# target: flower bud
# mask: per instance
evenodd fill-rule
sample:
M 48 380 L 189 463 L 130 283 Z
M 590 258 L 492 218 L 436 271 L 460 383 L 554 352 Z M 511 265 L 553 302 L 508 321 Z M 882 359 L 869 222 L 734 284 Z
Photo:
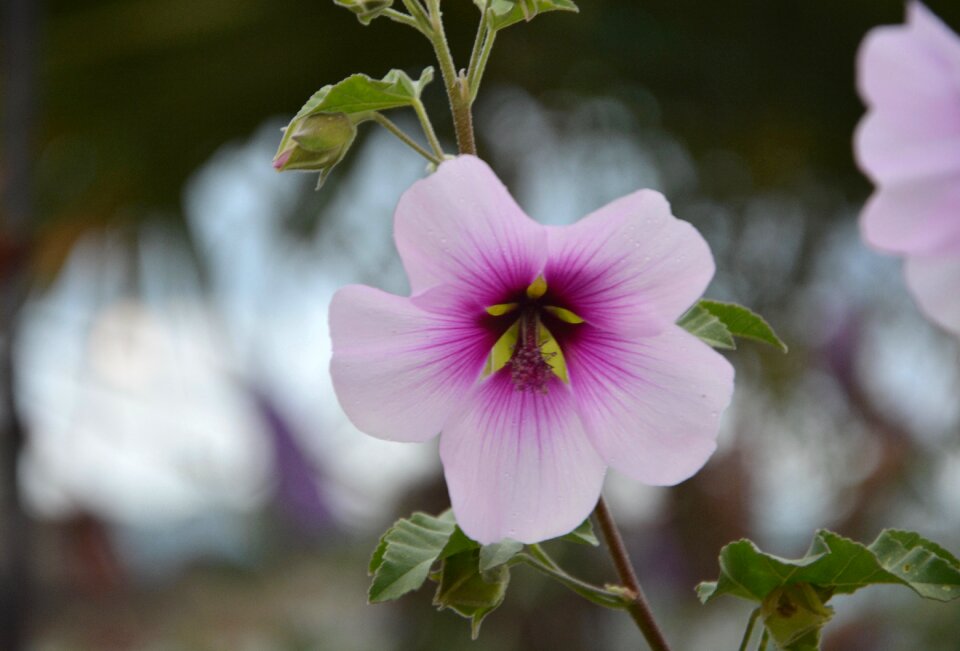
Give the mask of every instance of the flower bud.
M 298 170 L 321 171 L 321 181 L 326 175 L 345 155 L 356 135 L 356 126 L 345 113 L 322 113 L 314 115 L 307 115 L 295 120 L 286 128 L 277 153 L 273 161 L 274 168 L 278 171 Z

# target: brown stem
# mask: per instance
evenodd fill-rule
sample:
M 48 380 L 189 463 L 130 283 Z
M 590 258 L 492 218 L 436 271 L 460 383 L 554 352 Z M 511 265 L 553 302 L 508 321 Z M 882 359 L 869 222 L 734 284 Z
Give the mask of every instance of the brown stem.
M 442 22 L 439 0 L 431 0 L 428 4 L 432 31 L 430 39 L 435 51 L 441 71 L 449 101 L 453 118 L 459 153 L 477 155 L 473 126 L 471 93 L 466 79 L 457 72 L 449 47 Z
M 633 599 L 628 610 L 650 647 L 652 651 L 670 651 L 670 648 L 655 620 L 628 555 L 620 532 L 602 496 L 601 495 L 594 513 L 622 584 L 633 593 Z

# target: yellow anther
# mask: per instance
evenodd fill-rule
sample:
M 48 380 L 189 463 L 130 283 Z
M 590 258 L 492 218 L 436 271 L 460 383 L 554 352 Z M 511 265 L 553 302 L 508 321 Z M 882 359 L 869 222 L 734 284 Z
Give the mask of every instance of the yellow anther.
M 544 310 L 551 314 L 560 320 L 572 324 L 580 324 L 584 323 L 584 319 L 572 311 L 565 308 L 554 306 L 544 306 Z
M 528 287 L 526 290 L 527 297 L 533 300 L 538 299 L 545 295 L 548 288 L 547 283 L 543 276 L 539 275 Z
M 506 303 L 502 304 L 498 304 L 487 307 L 485 310 L 490 316 L 502 316 L 511 312 L 512 312 L 518 308 L 518 303 Z

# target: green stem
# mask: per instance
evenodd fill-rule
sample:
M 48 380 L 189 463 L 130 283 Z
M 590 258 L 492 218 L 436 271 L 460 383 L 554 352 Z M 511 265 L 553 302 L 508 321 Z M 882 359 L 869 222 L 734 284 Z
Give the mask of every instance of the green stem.
M 394 123 L 380 113 L 375 112 L 372 114 L 374 120 L 393 134 L 399 139 L 429 161 L 438 165 L 442 162 L 442 158 L 438 158 L 422 147 L 405 133 Z
M 419 31 L 423 32 L 423 31 L 419 22 L 411 16 L 390 8 L 383 10 L 382 15 L 393 21 L 413 28 Z
M 760 609 L 758 608 L 752 612 L 749 620 L 741 643 L 738 651 L 746 651 L 757 620 L 760 614 Z
M 481 16 L 472 50 L 468 67 L 468 82 L 472 77 L 489 30 L 487 20 L 486 12 L 484 11 Z
M 445 155 L 422 101 L 417 97 L 413 103 L 413 107 L 418 117 L 425 135 L 436 157 L 442 160 Z
M 471 105 L 476 99 L 489 57 L 492 50 L 497 32 L 496 30 L 488 30 L 480 52 L 476 60 L 471 62 L 468 74 L 468 85 L 470 93 L 470 99 Z
M 536 557 L 535 553 L 522 553 L 515 557 L 525 564 L 554 579 L 575 593 L 596 604 L 613 609 L 623 609 L 628 606 L 621 595 L 587 583 L 568 574 L 550 560 L 542 560 Z
M 433 30 L 431 21 L 419 0 L 402 0 L 405 7 L 410 14 L 417 27 L 428 39 L 432 39 L 432 34 Z
M 769 638 L 769 631 L 765 628 L 761 637 L 757 651 L 766 651 Z
M 432 29 L 429 37 L 439 63 L 452 112 L 459 153 L 476 155 L 476 148 L 472 120 L 470 92 L 465 79 L 457 73 L 441 19 L 440 0 L 428 0 L 429 18 Z M 413 2 L 416 0 L 405 0 L 405 2 Z
M 539 561 L 544 564 L 559 571 L 563 571 L 560 567 L 547 553 L 539 544 L 530 544 L 528 548 L 529 553 Z
M 623 585 L 633 593 L 633 598 L 628 606 L 628 610 L 650 647 L 654 651 L 671 651 L 655 619 L 638 580 L 617 526 L 602 496 L 601 496 L 594 512 L 616 569 Z

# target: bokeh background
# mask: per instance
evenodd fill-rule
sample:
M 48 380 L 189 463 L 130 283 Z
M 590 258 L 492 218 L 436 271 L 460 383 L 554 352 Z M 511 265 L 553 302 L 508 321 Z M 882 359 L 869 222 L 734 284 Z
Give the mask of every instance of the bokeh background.
M 366 606 L 366 563 L 380 533 L 396 518 L 417 509 L 439 512 L 448 504 L 435 447 L 376 442 L 354 430 L 337 407 L 328 376 L 327 304 L 337 286 L 358 281 L 403 294 L 407 288 L 391 239 L 391 211 L 402 190 L 426 172 L 422 160 L 375 126 L 366 124 L 352 154 L 317 193 L 311 175 L 275 174 L 270 163 L 283 125 L 313 91 L 357 71 L 380 77 L 393 66 L 414 73 L 433 63 L 428 44 L 412 31 L 382 19 L 365 28 L 327 0 L 4 0 L 3 50 L 2 229 L 0 233 L 3 356 L 0 647 L 5 651 L 615 650 L 643 646 L 627 616 L 598 610 L 524 568 L 516 568 L 505 605 L 485 621 L 480 639 L 471 643 L 467 621 L 432 609 L 430 587 L 388 605 Z M 866 249 L 858 237 L 856 217 L 871 189 L 852 161 L 851 136 L 863 109 L 854 89 L 857 44 L 871 26 L 902 21 L 902 1 L 582 0 L 580 16 L 552 13 L 500 34 L 475 112 L 480 148 L 528 212 L 545 223 L 566 223 L 639 186 L 662 190 L 679 216 L 697 225 L 713 248 L 719 269 L 708 295 L 745 304 L 766 315 L 792 347 L 788 355 L 748 344 L 729 356 L 739 370 L 735 400 L 724 421 L 719 451 L 699 475 L 674 489 L 649 488 L 610 475 L 606 488 L 656 612 L 677 649 L 715 651 L 736 648 L 751 606 L 733 600 L 700 607 L 692 586 L 717 574 L 716 555 L 723 543 L 747 535 L 781 556 L 801 555 L 819 526 L 869 542 L 885 525 L 915 529 L 957 552 L 960 543 L 960 344 L 923 320 L 904 289 L 898 262 Z M 885 587 L 838 599 L 825 649 L 957 651 L 960 647 L 958 606 L 923 602 L 905 588 Z M 456 58 L 464 65 L 478 16 L 470 0 L 443 0 Z M 586 579 L 615 579 L 602 551 L 560 546 L 553 550 Z M 451 152 L 454 148 L 441 85 L 435 82 L 425 93 L 429 110 Z M 929 7 L 960 29 L 960 6 L 952 0 L 930 0 Z M 395 118 L 413 130 L 412 115 Z

